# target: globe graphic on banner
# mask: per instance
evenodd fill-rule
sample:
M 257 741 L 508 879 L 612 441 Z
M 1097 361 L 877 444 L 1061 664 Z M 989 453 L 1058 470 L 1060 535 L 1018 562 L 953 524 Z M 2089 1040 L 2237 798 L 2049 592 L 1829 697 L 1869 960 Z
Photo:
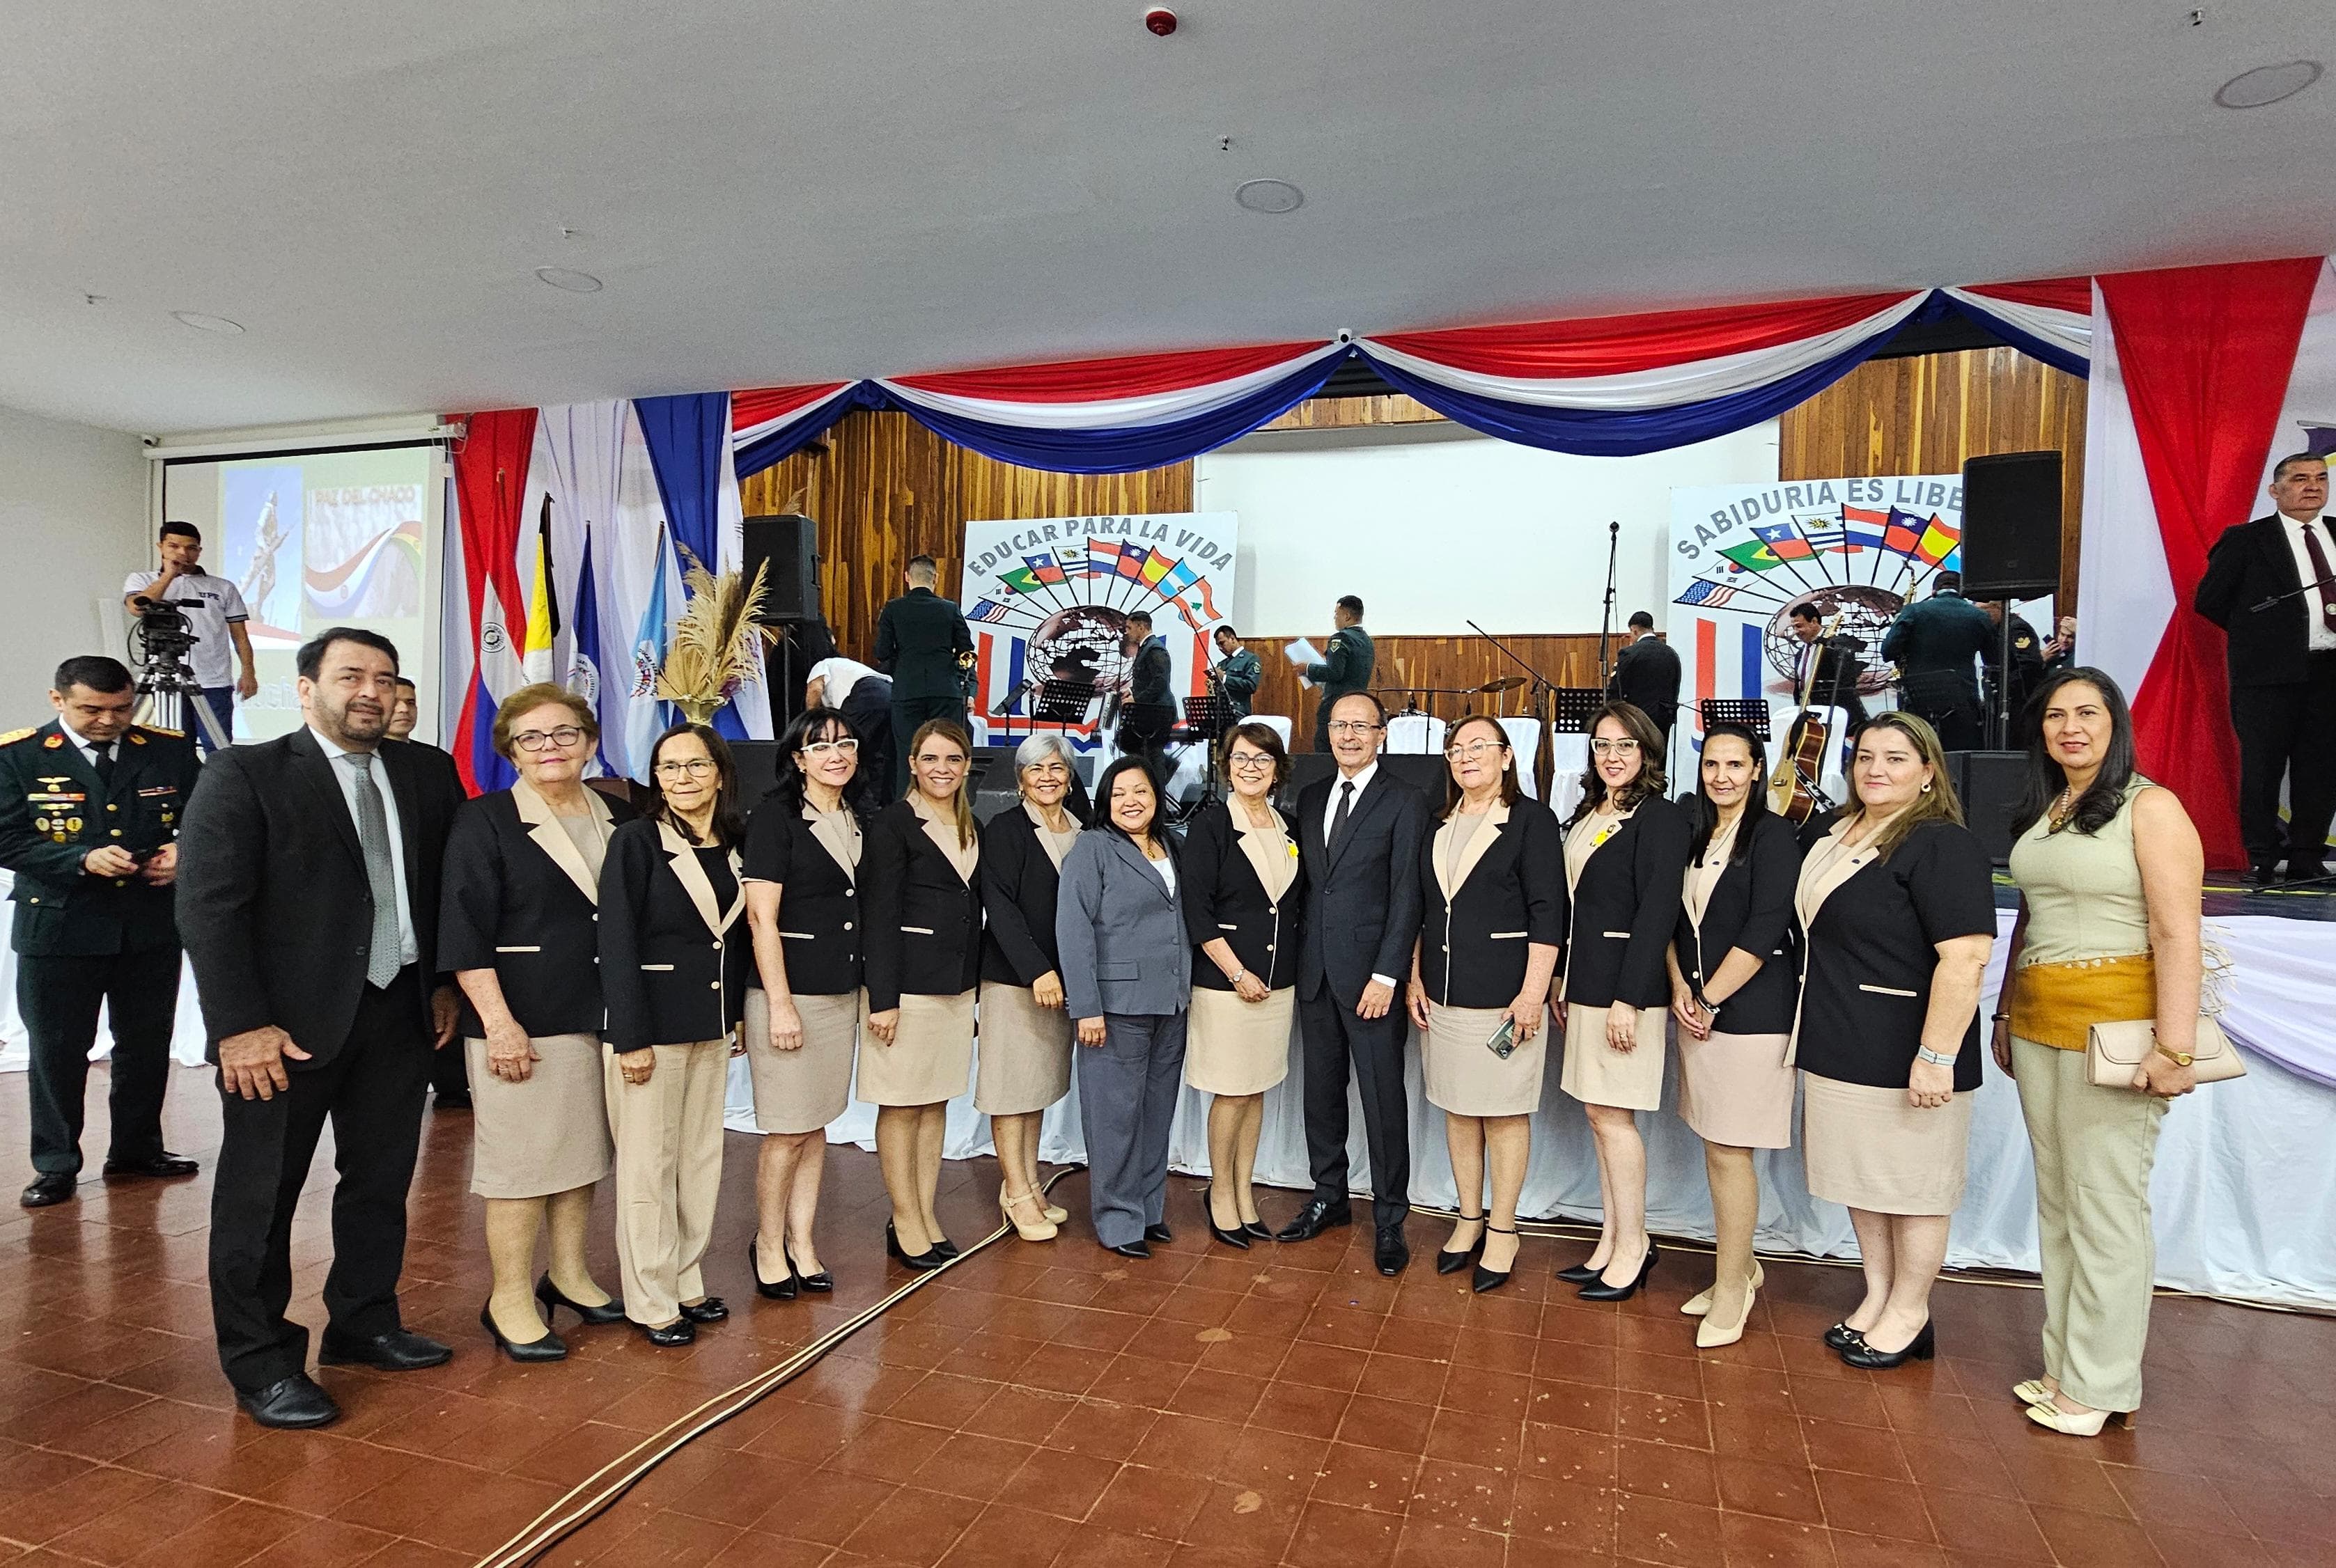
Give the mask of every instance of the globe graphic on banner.
M 1031 634 L 1028 657 L 1030 667 L 1041 679 L 1090 685 L 1105 692 L 1115 689 L 1124 678 L 1123 638 L 1127 619 L 1124 610 L 1103 605 L 1076 604 L 1054 612 Z
M 1863 644 L 1858 691 L 1864 695 L 1879 695 L 1888 686 L 1888 670 L 1880 658 L 1880 644 L 1905 601 L 1903 595 L 1883 588 L 1864 585 L 1826 585 L 1811 596 L 1827 624 L 1838 613 L 1840 620 L 1833 634 L 1854 638 Z M 1788 683 L 1799 676 L 1806 646 L 1790 632 L 1790 605 L 1777 609 L 1764 626 L 1764 649 L 1768 665 Z

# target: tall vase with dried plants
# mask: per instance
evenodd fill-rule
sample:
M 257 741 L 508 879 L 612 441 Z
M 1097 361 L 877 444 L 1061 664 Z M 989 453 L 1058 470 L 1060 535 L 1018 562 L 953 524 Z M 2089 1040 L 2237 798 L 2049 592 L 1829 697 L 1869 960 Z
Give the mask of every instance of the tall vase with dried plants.
M 759 679 L 758 648 L 763 640 L 776 641 L 775 635 L 755 618 L 766 591 L 766 563 L 758 566 L 751 583 L 738 571 L 712 572 L 684 547 L 686 608 L 675 626 L 657 682 L 656 695 L 676 705 L 690 722 L 703 725 L 745 684 Z

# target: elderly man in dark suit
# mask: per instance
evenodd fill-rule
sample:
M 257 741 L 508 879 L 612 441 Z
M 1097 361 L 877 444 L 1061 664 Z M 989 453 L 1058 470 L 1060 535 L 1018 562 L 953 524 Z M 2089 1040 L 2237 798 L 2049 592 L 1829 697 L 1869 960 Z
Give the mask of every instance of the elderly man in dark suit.
M 335 626 L 303 646 L 296 657 L 305 727 L 275 740 L 223 750 L 212 760 L 181 832 L 178 915 L 219 1070 L 224 1128 L 213 1195 L 209 1253 L 212 1302 L 220 1361 L 242 1407 L 267 1427 L 317 1427 L 337 1418 L 338 1405 L 305 1373 L 307 1331 L 286 1318 L 292 1285 L 288 1231 L 319 1136 L 330 1118 L 340 1179 L 332 1204 L 334 1261 L 322 1292 L 328 1317 L 320 1360 L 395 1371 L 440 1365 L 452 1354 L 445 1345 L 403 1329 L 397 1302 L 410 1186 L 433 1050 L 453 1039 L 456 995 L 434 961 L 443 851 L 463 789 L 446 754 L 384 738 L 395 694 L 396 649 L 372 631 Z
M 973 653 L 971 634 L 959 607 L 938 595 L 939 567 L 932 557 L 919 555 L 909 562 L 905 575 L 907 592 L 886 604 L 880 613 L 873 647 L 873 666 L 891 680 L 892 796 L 907 794 L 910 744 L 918 730 L 931 718 L 966 719 L 966 698 L 959 661 Z
M 1307 876 L 1305 924 L 1297 982 L 1304 1074 L 1304 1109 L 1313 1195 L 1276 1240 L 1300 1242 L 1349 1222 L 1348 1083 L 1350 1066 L 1360 1092 L 1371 1172 L 1376 1222 L 1375 1261 L 1382 1274 L 1396 1276 L 1409 1260 L 1402 1225 L 1409 1208 L 1408 1106 L 1403 1065 L 1406 1019 L 1395 1002 L 1399 977 L 1407 975 L 1423 911 L 1416 866 L 1431 813 L 1424 796 L 1379 769 L 1378 753 L 1386 730 L 1385 710 L 1368 692 L 1338 697 L 1326 724 L 1337 773 L 1303 789 L 1298 801 L 1298 838 Z
M 2323 513 L 2328 499 L 2328 463 L 2321 457 L 2297 453 L 2278 461 L 2270 488 L 2273 513 L 2226 530 L 2214 543 L 2194 597 L 2195 610 L 2226 631 L 2231 714 L 2239 742 L 2241 831 L 2256 884 L 2271 882 L 2283 857 L 2290 881 L 2326 876 L 2325 843 L 2336 807 L 2336 586 L 2315 586 L 2336 580 L 2336 530 Z M 2290 818 L 2283 836 L 2277 804 L 2282 776 L 2289 786 Z

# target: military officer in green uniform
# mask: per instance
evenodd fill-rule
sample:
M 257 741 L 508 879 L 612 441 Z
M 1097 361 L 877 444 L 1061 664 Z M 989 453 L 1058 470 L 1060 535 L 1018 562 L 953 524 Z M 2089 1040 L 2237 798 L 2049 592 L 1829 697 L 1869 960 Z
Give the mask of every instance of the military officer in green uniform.
M 1972 750 L 1981 745 L 1981 708 L 1976 662 L 1996 639 L 1995 626 L 1982 608 L 1961 595 L 1961 573 L 1942 571 L 1934 577 L 1932 596 L 1903 608 L 1886 633 L 1880 650 L 1881 657 L 1900 666 L 1901 705 L 1931 723 L 1945 750 Z
M 937 595 L 938 566 L 932 557 L 920 555 L 910 559 L 906 569 L 907 592 L 884 605 L 880 614 L 873 649 L 873 667 L 891 678 L 891 721 L 893 738 L 893 795 L 906 795 L 911 742 L 917 730 L 929 720 L 944 717 L 964 722 L 967 707 L 962 665 L 975 652 L 970 632 L 958 605 Z
M 130 672 L 112 657 L 77 656 L 58 667 L 50 696 L 58 717 L 47 724 L 0 736 L 0 865 L 14 874 L 12 936 L 17 958 L 17 1003 L 30 1037 L 29 1099 L 34 1180 L 20 1195 L 24 1207 L 44 1207 L 72 1198 L 77 1186 L 87 1069 L 102 1002 L 112 1024 L 111 1143 L 102 1170 L 107 1176 L 180 1176 L 199 1167 L 164 1148 L 161 1127 L 181 963 L 173 910 L 177 833 L 200 767 L 193 749 L 180 732 L 136 726 L 131 720 L 135 696 Z
M 1358 595 L 1342 595 L 1334 605 L 1333 619 L 1337 629 L 1329 640 L 1323 661 L 1307 666 L 1303 673 L 1319 688 L 1315 723 L 1314 749 L 1318 753 L 1329 751 L 1328 725 L 1329 713 L 1340 697 L 1370 690 L 1375 661 L 1374 643 L 1362 625 L 1364 603 Z

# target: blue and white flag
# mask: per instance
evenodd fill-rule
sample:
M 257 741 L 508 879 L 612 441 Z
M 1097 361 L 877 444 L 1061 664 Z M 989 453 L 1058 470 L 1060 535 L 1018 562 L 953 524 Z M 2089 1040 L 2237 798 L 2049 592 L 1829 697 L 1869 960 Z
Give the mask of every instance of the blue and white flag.
M 624 729 L 628 775 L 646 779 L 648 756 L 657 736 L 670 721 L 669 705 L 655 697 L 657 680 L 672 626 L 667 612 L 667 579 L 675 571 L 665 528 L 658 530 L 649 596 L 632 642 L 632 682 L 628 693 Z

